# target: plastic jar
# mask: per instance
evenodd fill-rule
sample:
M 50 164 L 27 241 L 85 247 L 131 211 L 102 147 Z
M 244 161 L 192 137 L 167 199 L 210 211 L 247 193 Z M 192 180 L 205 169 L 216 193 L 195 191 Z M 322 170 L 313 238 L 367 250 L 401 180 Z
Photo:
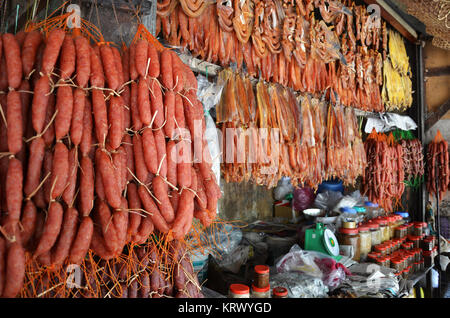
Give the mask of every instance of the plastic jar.
M 395 228 L 394 236 L 397 238 L 402 238 L 406 237 L 407 234 L 407 230 L 405 226 L 401 225 Z
M 359 228 L 360 244 L 360 259 L 361 261 L 365 261 L 372 248 L 370 228 L 369 227 L 365 225 L 361 225 Z
M 390 238 L 390 234 L 389 230 L 388 221 L 387 222 L 386 218 L 380 218 L 375 221 L 375 222 L 379 224 L 379 228 L 381 233 L 381 242 L 384 242 L 389 240 Z
M 418 236 L 408 236 L 408 240 L 413 243 L 413 248 L 419 248 L 420 246 L 420 237 Z
M 288 298 L 288 291 L 285 287 L 279 286 L 278 286 L 272 289 L 272 298 Z
M 421 242 L 421 246 L 419 247 L 425 251 L 430 251 L 432 250 L 434 246 L 434 242 L 433 238 L 429 237 L 425 237 Z
M 288 298 L 288 292 L 286 288 L 279 286 L 274 288 L 273 287 L 272 294 L 272 298 Z
M 425 222 L 416 222 L 414 225 L 414 229 L 413 234 L 416 236 L 422 236 L 424 234 L 427 223 Z
M 342 220 L 343 223 L 348 222 L 353 222 L 357 223 L 359 217 L 356 210 L 352 208 L 348 207 L 343 207 L 341 208 L 340 208 Z M 356 225 L 355 226 L 356 228 Z
M 254 283 L 252 284 L 258 288 L 264 288 L 268 286 L 269 284 L 269 267 L 266 265 L 256 265 L 254 268 L 255 275 L 254 278 Z
M 354 253 L 353 260 L 359 262 L 360 260 L 360 242 L 359 231 L 356 227 L 355 229 L 340 228 L 339 231 L 339 235 L 338 242 L 339 240 L 339 245 L 349 245 L 353 246 Z
M 366 209 L 364 206 L 357 206 L 353 207 L 357 212 L 359 214 L 365 214 L 367 210 Z
M 371 201 L 366 201 L 364 204 L 364 205 L 366 209 L 366 217 L 367 219 L 371 219 L 379 216 L 380 215 L 379 206 L 377 203 L 369 202 Z
M 404 223 L 409 223 L 410 221 L 409 213 L 407 212 L 396 212 L 393 214 L 398 215 L 402 218 Z
M 379 226 L 378 224 L 373 222 L 369 222 L 368 225 L 370 229 L 371 233 L 372 243 L 372 247 L 381 243 L 381 231 L 379 230 Z
M 231 298 L 250 298 L 250 289 L 248 286 L 241 284 L 231 284 L 229 288 L 229 292 L 228 297 Z
M 393 239 L 395 236 L 395 228 L 396 226 L 395 221 L 395 217 L 393 216 L 389 216 L 388 218 L 387 216 L 388 222 L 388 224 L 390 232 L 390 239 Z
M 267 285 L 267 286 L 263 288 L 259 288 L 254 285 L 252 285 L 252 298 L 270 298 L 270 285 Z

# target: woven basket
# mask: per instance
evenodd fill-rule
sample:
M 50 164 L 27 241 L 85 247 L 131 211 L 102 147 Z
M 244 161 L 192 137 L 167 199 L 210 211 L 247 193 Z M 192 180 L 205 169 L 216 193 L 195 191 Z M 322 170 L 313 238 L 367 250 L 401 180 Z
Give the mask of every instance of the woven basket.
M 425 24 L 427 32 L 434 37 L 433 45 L 445 49 L 450 49 L 450 0 L 399 0 L 405 7 L 408 14 L 412 15 Z

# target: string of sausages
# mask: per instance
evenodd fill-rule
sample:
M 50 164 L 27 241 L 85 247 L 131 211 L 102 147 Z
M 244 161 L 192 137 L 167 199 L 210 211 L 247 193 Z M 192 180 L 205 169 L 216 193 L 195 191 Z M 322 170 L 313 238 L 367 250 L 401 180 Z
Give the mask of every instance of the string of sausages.
M 433 141 L 427 145 L 426 162 L 426 173 L 427 177 L 426 188 L 430 197 L 434 195 L 438 192 L 439 196 L 439 201 L 441 201 L 448 189 L 450 178 L 450 174 L 448 144 L 439 131 L 438 131 Z
M 43 265 L 56 267 L 65 263 L 80 264 L 90 250 L 105 260 L 119 257 L 126 245 L 132 243 L 143 244 L 153 232 L 163 236 L 168 240 L 181 239 L 190 231 L 193 218 L 198 218 L 204 226 L 209 226 L 215 217 L 220 191 L 212 172 L 208 145 L 204 138 L 205 124 L 202 105 L 196 98 L 197 81 L 194 75 L 173 51 L 156 46 L 144 38 L 120 49 L 108 43 L 93 44 L 79 32 L 68 33 L 56 27 L 45 35 L 38 30 L 19 32 L 15 35 L 6 33 L 1 36 L 0 88 L 1 120 L 0 150 L 2 154 L 0 162 L 1 227 L 0 244 L 0 296 L 13 298 L 19 291 L 24 279 L 26 262 L 30 259 Z
M 395 142 L 392 132 L 389 136 L 382 133 L 377 133 L 373 131 L 364 143 L 365 150 L 367 155 L 367 167 L 363 175 L 362 184 L 362 194 L 367 196 L 370 201 L 378 204 L 387 212 L 392 212 L 400 203 L 401 198 L 405 189 L 405 178 L 403 154 L 403 149 L 401 143 Z

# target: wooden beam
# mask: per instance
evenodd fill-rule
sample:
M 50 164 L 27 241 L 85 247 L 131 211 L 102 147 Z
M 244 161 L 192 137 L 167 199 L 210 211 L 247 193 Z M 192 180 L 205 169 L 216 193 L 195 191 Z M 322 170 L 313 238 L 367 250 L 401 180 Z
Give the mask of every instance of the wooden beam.
M 444 116 L 445 116 L 448 111 L 450 111 L 450 99 L 443 104 L 434 112 L 427 114 L 427 118 L 425 122 L 425 130 L 427 131 L 431 128 Z
M 450 65 L 446 66 L 431 68 L 425 69 L 425 77 L 436 77 L 450 75 Z
M 366 4 L 371 5 L 378 5 L 380 8 L 381 17 L 385 20 L 405 38 L 412 43 L 416 44 L 418 40 L 418 36 L 414 29 L 395 12 L 394 9 L 387 5 L 385 1 L 379 0 L 363 0 Z

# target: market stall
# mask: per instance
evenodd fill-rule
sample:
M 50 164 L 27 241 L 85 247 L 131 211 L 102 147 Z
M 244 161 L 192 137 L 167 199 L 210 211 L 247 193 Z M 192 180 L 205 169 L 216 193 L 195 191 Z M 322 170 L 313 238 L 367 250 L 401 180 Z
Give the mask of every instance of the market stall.
M 445 240 L 426 217 L 426 202 L 432 202 L 439 220 L 439 204 L 447 191 L 450 179 L 447 142 L 438 131 L 432 143 L 424 144 L 423 66 L 420 33 L 391 8 L 368 1 L 280 0 L 227 1 L 157 0 L 141 6 L 134 2 L 55 2 L 37 15 L 38 6 L 18 8 L 13 28 L 2 19 L 0 74 L 1 133 L 0 138 L 0 296 L 7 298 L 255 298 L 414 297 L 432 273 Z M 28 13 L 25 22 L 18 18 L 20 9 Z

